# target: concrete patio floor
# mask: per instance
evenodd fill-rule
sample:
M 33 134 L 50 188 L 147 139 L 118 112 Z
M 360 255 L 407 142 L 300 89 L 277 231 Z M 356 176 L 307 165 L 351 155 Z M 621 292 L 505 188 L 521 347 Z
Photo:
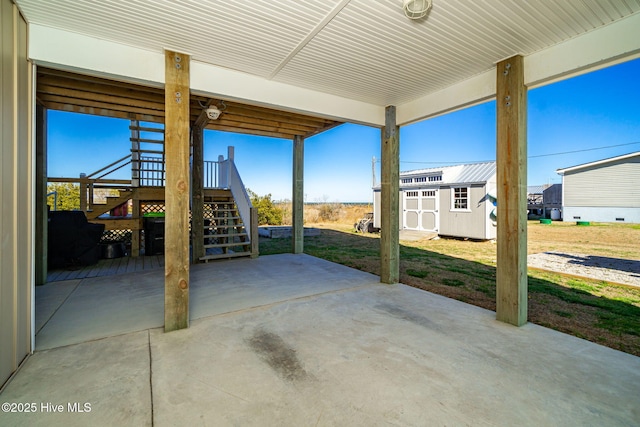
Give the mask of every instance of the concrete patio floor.
M 194 266 L 191 275 L 191 328 L 165 334 L 162 329 L 163 270 L 48 284 L 38 290 L 36 350 L 0 396 L 0 402 L 35 403 L 36 413 L 0 413 L 0 425 L 175 426 L 179 425 L 244 426 L 388 425 L 407 426 L 443 425 L 517 426 L 635 426 L 640 425 L 640 358 L 531 324 L 518 328 L 495 321 L 495 313 L 403 285 L 382 285 L 376 276 L 305 255 L 286 254 Z

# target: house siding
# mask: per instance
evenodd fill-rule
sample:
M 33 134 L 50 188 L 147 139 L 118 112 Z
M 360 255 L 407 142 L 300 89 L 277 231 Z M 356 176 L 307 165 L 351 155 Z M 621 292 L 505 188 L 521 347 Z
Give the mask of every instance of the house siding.
M 31 350 L 31 304 L 33 281 L 33 187 L 33 152 L 30 129 L 31 105 L 31 70 L 27 57 L 27 24 L 10 0 L 0 0 L 0 36 L 1 69 L 0 78 L 0 191 L 0 387 L 10 377 Z
M 567 216 L 565 210 L 569 207 L 599 207 L 614 208 L 618 207 L 631 208 L 640 208 L 640 157 L 619 160 L 605 166 L 597 165 L 590 168 L 565 173 L 563 181 L 565 219 Z

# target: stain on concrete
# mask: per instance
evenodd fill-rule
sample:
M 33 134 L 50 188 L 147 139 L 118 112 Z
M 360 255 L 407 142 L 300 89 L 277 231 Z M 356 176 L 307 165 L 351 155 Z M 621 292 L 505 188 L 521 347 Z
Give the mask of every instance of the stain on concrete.
M 290 381 L 298 381 L 307 379 L 309 376 L 303 367 L 296 354 L 295 350 L 276 334 L 261 330 L 257 330 L 248 342 L 252 349 L 279 375 L 285 380 Z
M 441 327 L 437 324 L 425 317 L 419 314 L 411 312 L 407 310 L 400 306 L 387 303 L 375 305 L 375 309 L 381 310 L 387 313 L 396 318 L 403 320 L 408 321 L 417 325 L 436 331 L 441 331 Z

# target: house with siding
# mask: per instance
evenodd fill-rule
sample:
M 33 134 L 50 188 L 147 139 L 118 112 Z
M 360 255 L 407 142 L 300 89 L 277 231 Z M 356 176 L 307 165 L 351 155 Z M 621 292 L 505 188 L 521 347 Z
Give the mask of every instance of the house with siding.
M 563 219 L 567 221 L 578 220 L 583 221 L 640 223 L 640 151 L 628 154 L 557 170 L 562 177 L 562 201 Z
M 496 192 L 496 162 L 483 162 L 400 172 L 399 207 L 399 230 L 436 232 L 440 235 L 485 240 L 496 238 L 496 228 L 492 216 L 496 208 L 493 203 Z M 380 227 L 380 193 L 380 186 L 375 186 L 374 191 L 374 227 Z

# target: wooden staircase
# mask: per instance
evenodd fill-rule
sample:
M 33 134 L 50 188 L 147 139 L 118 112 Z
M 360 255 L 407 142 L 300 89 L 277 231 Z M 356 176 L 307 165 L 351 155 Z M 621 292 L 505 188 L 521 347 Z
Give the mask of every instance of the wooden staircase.
M 251 244 L 250 239 L 233 197 L 229 190 L 218 190 L 215 195 L 205 196 L 204 201 L 204 240 L 205 256 L 198 258 L 202 261 L 247 256 L 251 256 Z
M 101 215 L 108 212 L 117 207 L 123 204 L 128 202 L 133 196 L 132 190 L 130 188 L 125 190 L 119 190 L 119 196 L 106 196 L 106 204 L 92 204 L 92 210 L 85 213 L 89 221 L 93 220 L 97 218 Z

